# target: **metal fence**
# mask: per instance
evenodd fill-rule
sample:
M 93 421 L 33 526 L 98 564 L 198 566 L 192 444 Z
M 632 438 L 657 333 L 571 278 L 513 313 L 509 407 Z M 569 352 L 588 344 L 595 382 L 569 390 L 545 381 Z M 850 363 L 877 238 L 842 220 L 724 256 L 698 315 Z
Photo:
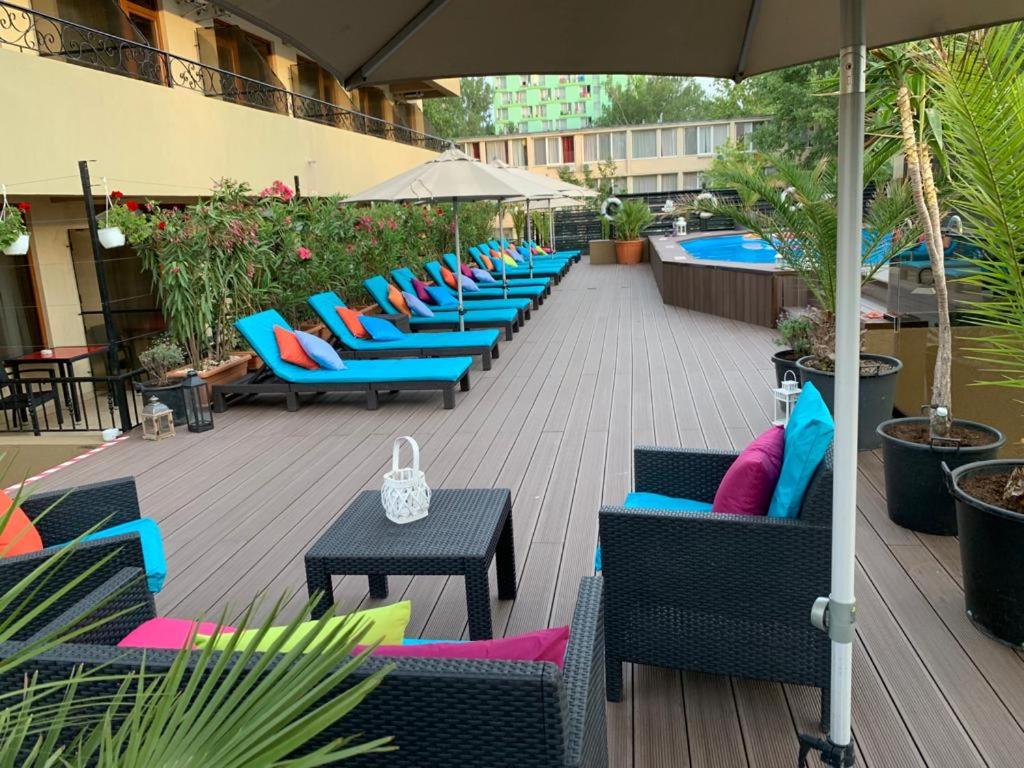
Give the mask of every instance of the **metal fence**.
M 142 42 L 127 39 L 27 8 L 0 1 L 0 48 L 7 47 L 167 87 L 180 87 L 199 92 L 209 97 L 267 111 L 314 121 L 351 131 L 379 137 L 436 151 L 444 151 L 450 144 L 447 140 L 340 106 L 297 94 L 277 86 L 169 53 Z

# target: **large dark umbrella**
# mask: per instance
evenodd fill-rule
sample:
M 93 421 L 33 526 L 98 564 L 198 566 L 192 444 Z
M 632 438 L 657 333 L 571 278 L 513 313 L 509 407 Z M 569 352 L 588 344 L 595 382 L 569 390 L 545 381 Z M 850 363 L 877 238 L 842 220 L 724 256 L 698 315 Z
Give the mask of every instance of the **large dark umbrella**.
M 355 0 L 339 4 L 325 0 L 218 0 L 218 4 L 272 29 L 331 70 L 348 86 L 455 76 L 511 73 L 618 72 L 716 76 L 734 79 L 840 54 L 837 307 L 832 565 L 831 590 L 824 609 L 832 645 L 831 724 L 822 759 L 829 765 L 852 765 L 850 706 L 855 610 L 854 586 L 859 362 L 859 319 L 866 49 L 1023 19 L 1024 0 L 665 0 L 575 0 L 517 0 L 516 22 L 531 31 L 510 47 L 475 44 L 493 34 L 494 22 L 508 11 L 507 3 L 487 0 Z M 626 6 L 632 23 L 616 24 Z M 612 45 L 593 44 L 612 36 Z

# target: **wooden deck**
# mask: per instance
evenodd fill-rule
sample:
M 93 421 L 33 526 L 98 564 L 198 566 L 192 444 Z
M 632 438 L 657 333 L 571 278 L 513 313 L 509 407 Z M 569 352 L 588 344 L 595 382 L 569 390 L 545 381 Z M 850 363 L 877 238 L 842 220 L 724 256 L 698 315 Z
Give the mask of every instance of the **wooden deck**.
M 442 411 L 439 395 L 404 394 L 369 413 L 357 398 L 326 398 L 288 414 L 281 402 L 240 406 L 217 418 L 215 431 L 153 444 L 134 438 L 58 473 L 45 483 L 53 487 L 132 474 L 138 478 L 144 513 L 159 519 L 167 543 L 170 577 L 157 602 L 164 615 L 193 616 L 240 606 L 265 590 L 270 597 L 298 591 L 289 607 L 297 609 L 304 594 L 302 553 L 359 490 L 379 488 L 394 437 L 409 433 L 420 440 L 428 478 L 433 487 L 506 486 L 513 490 L 520 594 L 513 604 L 494 601 L 497 634 L 568 623 L 579 579 L 591 572 L 599 505 L 620 502 L 631 485 L 631 447 L 637 443 L 723 448 L 744 446 L 770 419 L 772 331 L 661 304 L 649 268 L 578 265 L 486 374 L 475 370 L 472 391 L 459 397 L 454 411 Z M 859 641 L 855 648 L 854 721 L 861 763 L 872 768 L 1020 766 L 1024 761 L 1024 661 L 1018 653 L 983 637 L 963 616 L 957 541 L 916 535 L 891 525 L 885 514 L 880 460 L 865 454 L 860 477 L 858 545 Z M 626 700 L 608 708 L 611 765 L 782 768 L 795 766 L 797 731 L 815 729 L 818 697 L 811 689 L 639 667 L 626 675 Z M 461 579 L 392 578 L 392 598 L 413 600 L 412 634 L 454 638 L 466 633 Z M 348 607 L 367 601 L 365 578 L 347 578 L 336 584 L 336 596 Z

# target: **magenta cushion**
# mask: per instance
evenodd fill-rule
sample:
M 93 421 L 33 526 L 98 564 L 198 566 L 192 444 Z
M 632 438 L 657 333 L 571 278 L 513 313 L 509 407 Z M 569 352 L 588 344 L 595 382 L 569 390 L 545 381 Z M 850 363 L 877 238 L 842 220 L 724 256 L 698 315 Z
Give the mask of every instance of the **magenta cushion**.
M 717 490 L 712 507 L 713 513 L 743 515 L 766 515 L 781 471 L 785 438 L 785 429 L 773 426 L 748 445 L 728 469 Z
M 462 263 L 459 267 L 461 274 L 470 279 L 474 279 L 471 267 L 467 264 Z
M 427 291 L 427 284 L 415 278 L 413 278 L 411 282 L 417 297 L 424 303 L 430 303 L 431 299 Z
M 192 620 L 159 617 L 148 620 L 137 627 L 118 643 L 118 647 L 127 647 L 157 649 L 178 650 L 184 647 L 193 633 L 212 635 L 216 633 L 217 625 L 211 622 L 196 622 Z M 235 629 L 229 626 L 222 626 L 221 631 L 225 633 L 233 633 Z
M 497 639 L 466 642 L 443 642 L 421 645 L 400 645 L 378 646 L 373 655 L 395 657 L 407 657 L 520 661 L 544 661 L 551 662 L 562 668 L 569 637 L 569 626 L 563 626 Z

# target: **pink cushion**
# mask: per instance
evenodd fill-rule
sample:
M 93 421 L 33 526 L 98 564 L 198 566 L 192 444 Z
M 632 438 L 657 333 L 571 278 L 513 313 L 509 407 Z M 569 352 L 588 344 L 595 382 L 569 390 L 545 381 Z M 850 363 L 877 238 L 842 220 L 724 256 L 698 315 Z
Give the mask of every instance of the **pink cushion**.
M 411 281 L 416 296 L 424 303 L 431 303 L 431 298 L 426 290 L 427 284 L 415 278 L 414 277 Z
M 402 657 L 502 660 L 511 661 L 544 661 L 551 662 L 562 668 L 569 635 L 569 626 L 540 630 L 509 637 L 460 643 L 434 643 L 427 645 L 398 645 L 380 646 L 375 650 L 374 655 Z
M 718 488 L 713 501 L 712 512 L 722 514 L 749 515 L 766 515 L 782 466 L 785 432 L 783 428 L 773 426 L 748 445 L 727 471 Z
M 464 264 L 460 264 L 460 270 L 461 274 L 470 279 L 474 278 L 470 265 Z
M 206 622 L 195 622 L 191 620 L 159 617 L 147 621 L 137 627 L 118 643 L 118 647 L 127 647 L 176 650 L 183 648 L 194 632 L 205 635 L 213 635 L 217 628 L 216 623 Z M 233 627 L 223 626 L 220 631 L 227 633 L 236 631 Z

